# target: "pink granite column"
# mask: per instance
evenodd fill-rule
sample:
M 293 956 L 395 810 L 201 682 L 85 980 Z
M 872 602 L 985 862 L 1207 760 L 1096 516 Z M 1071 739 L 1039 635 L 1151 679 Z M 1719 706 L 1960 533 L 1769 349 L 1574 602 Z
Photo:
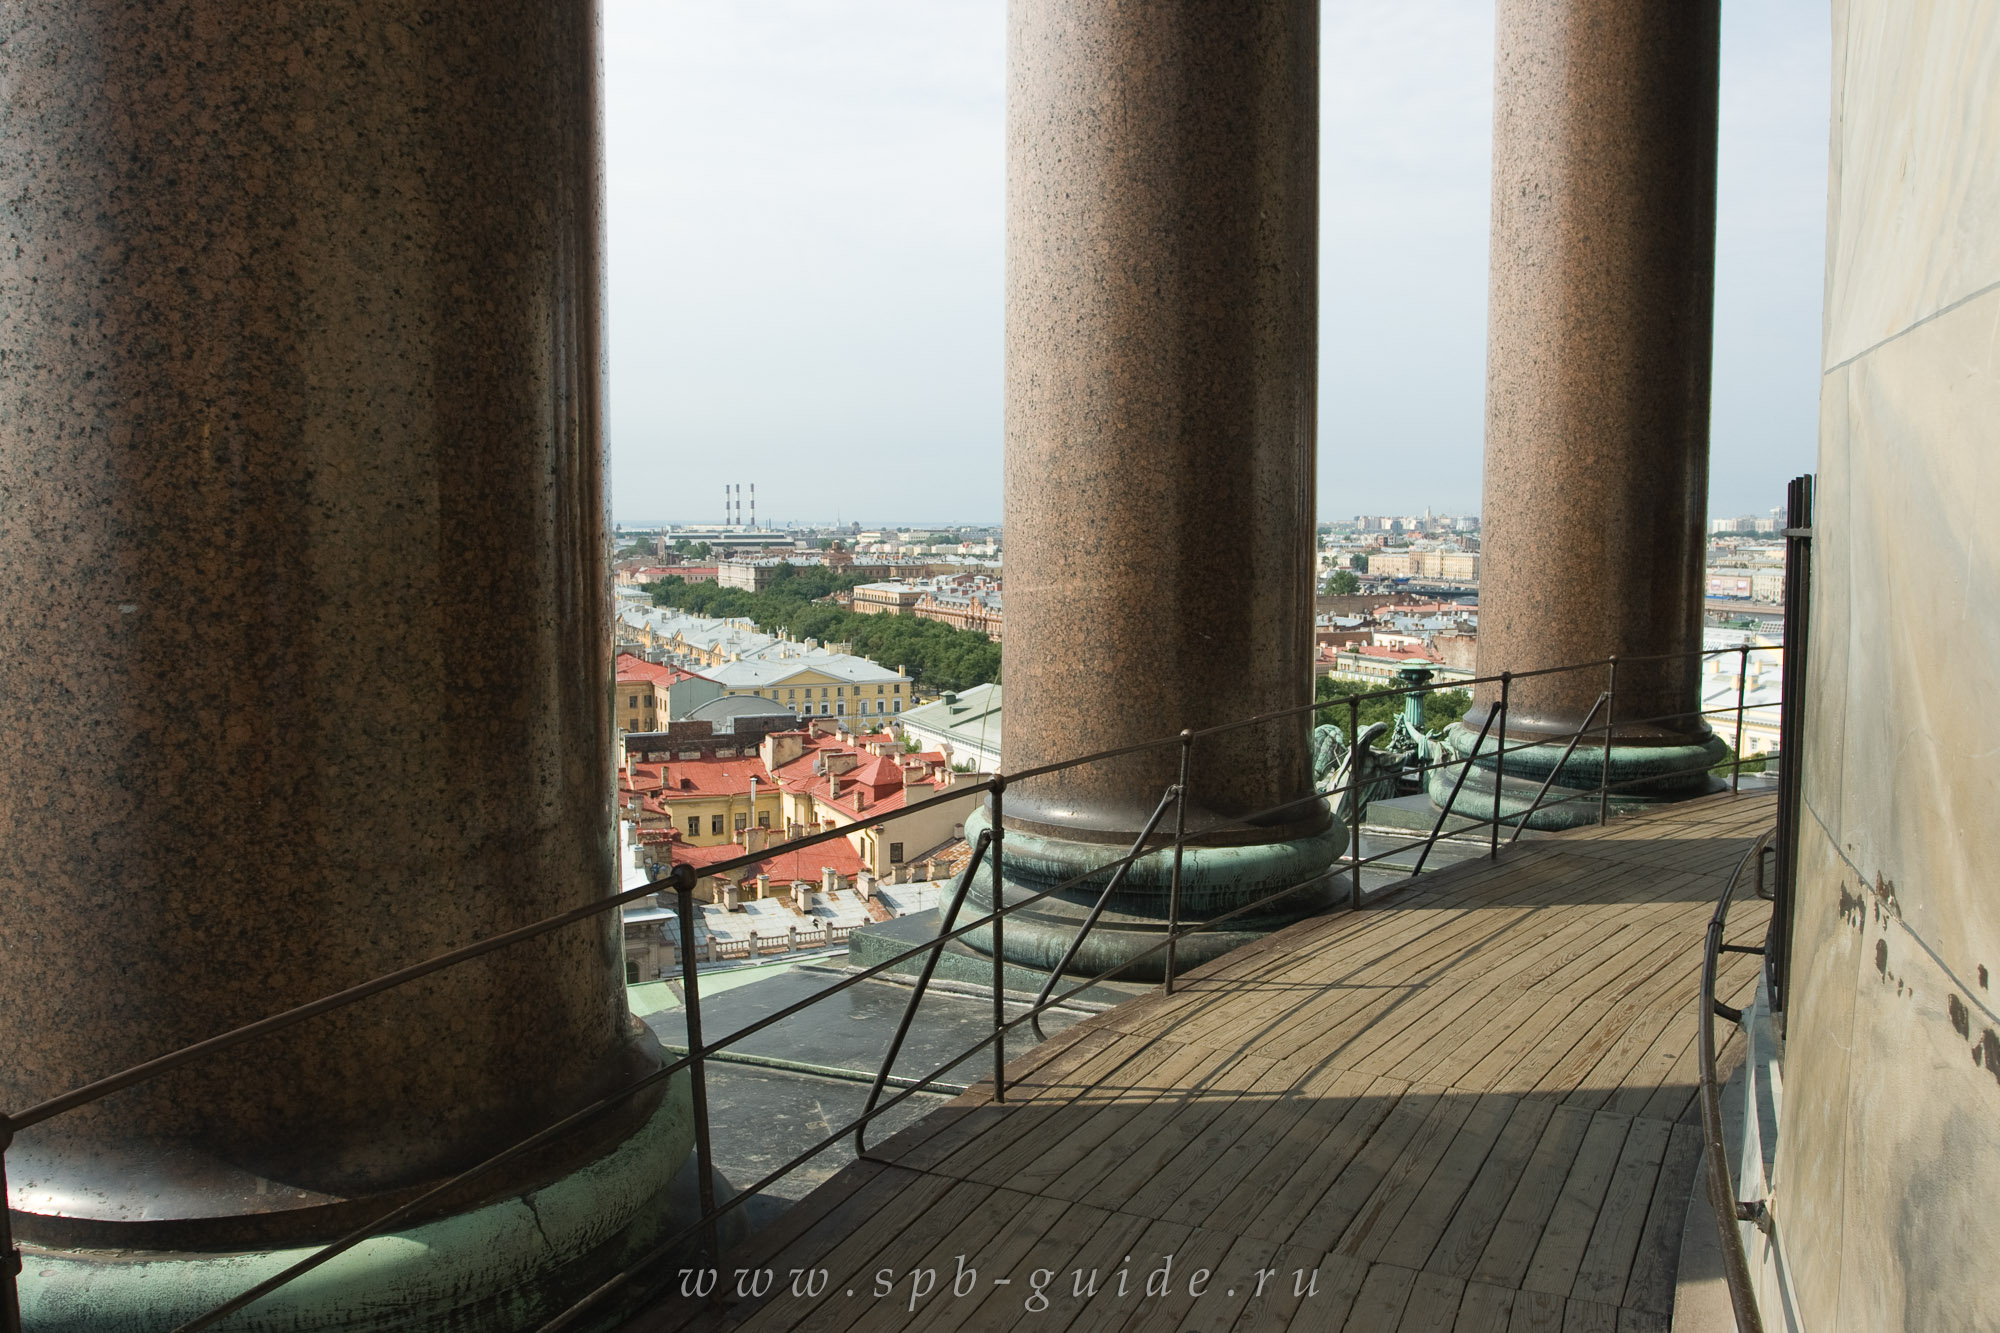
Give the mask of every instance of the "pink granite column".
M 1524 671 L 1616 655 L 1630 660 L 1700 647 L 1714 251 L 1718 3 L 1710 0 L 1501 0 L 1498 19 L 1483 557 L 1479 636 L 1479 672 Z M 1618 671 L 1615 777 L 1694 769 L 1646 789 L 1656 796 L 1705 788 L 1701 760 L 1715 744 L 1699 715 L 1699 660 L 1630 661 Z M 1568 739 L 1607 684 L 1602 669 L 1522 681 L 1512 687 L 1511 737 Z M 1538 782 L 1555 760 L 1532 753 L 1508 758 L 1509 771 Z M 1585 745 L 1572 762 L 1577 781 L 1595 786 L 1599 756 Z M 1485 690 L 1467 724 L 1476 730 L 1495 694 Z
M 365 0 L 325 7 L 220 0 L 175 7 L 22 0 L 9 6 L 0 69 L 6 104 L 8 243 L 0 258 L 0 694 L 0 1099 L 11 1110 L 232 1027 L 608 893 L 611 889 L 596 12 L 585 0 Z M 261 1248 L 325 1234 L 567 1112 L 657 1059 L 629 1031 L 611 918 L 474 962 L 66 1116 L 22 1136 L 8 1156 L 20 1234 L 46 1245 L 141 1249 Z M 483 1181 L 484 1194 L 503 1197 L 603 1152 L 651 1111 L 643 1102 L 604 1120 L 563 1152 Z
M 1143 6 L 1016 0 L 1010 6 L 1006 377 L 1007 709 L 1004 768 L 1011 771 L 1309 702 L 1314 497 L 1318 18 L 1311 0 L 1176 0 Z M 1179 769 L 1171 747 L 1038 779 L 1007 793 L 1009 825 L 1064 844 L 1128 844 Z M 1189 824 L 1250 818 L 1311 794 L 1309 715 L 1201 742 Z M 1311 801 L 1262 818 L 1236 840 L 1259 844 L 1319 836 L 1326 810 Z

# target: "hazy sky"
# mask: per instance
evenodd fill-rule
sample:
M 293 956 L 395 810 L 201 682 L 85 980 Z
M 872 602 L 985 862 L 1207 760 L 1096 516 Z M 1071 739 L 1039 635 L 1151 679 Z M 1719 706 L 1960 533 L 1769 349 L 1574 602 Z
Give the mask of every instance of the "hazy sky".
M 725 482 L 756 483 L 759 517 L 768 521 L 979 521 L 1000 517 L 1004 0 L 605 0 L 609 219 L 610 425 L 615 518 L 719 521 Z M 1420 510 L 1479 506 L 1491 112 L 1492 0 L 1326 0 L 1323 16 L 1319 514 Z M 1830 42 L 1825 0 L 1733 0 L 1725 8 L 1711 513 L 1761 512 L 1782 501 L 1785 480 L 1813 466 L 1816 434 Z

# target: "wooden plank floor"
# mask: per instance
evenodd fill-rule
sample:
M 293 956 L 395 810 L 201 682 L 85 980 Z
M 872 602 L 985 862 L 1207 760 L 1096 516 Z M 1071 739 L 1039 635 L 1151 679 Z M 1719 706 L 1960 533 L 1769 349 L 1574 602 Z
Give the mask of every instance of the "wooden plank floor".
M 1193 973 L 1173 997 L 1154 993 L 1071 1029 L 1013 1065 L 1004 1106 L 982 1085 L 874 1149 L 727 1258 L 720 1309 L 670 1299 L 629 1326 L 637 1333 L 678 1329 L 1259 1330 L 1667 1333 L 1684 1211 L 1699 1162 L 1695 1026 L 1703 931 L 1722 881 L 1776 814 L 1771 796 L 1715 797 L 1543 840 L 1433 874 L 1367 910 L 1308 920 Z M 1731 939 L 1759 942 L 1769 910 L 1742 887 Z M 1726 953 L 1721 994 L 1741 1000 L 1755 984 L 1756 957 Z M 736 1269 L 774 1271 L 763 1297 L 736 1297 Z

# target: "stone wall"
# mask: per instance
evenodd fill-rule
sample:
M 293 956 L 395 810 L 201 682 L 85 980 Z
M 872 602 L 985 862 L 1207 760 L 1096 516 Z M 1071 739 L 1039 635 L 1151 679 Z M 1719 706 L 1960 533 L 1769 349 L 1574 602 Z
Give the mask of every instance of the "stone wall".
M 2000 900 L 1993 879 L 2000 862 L 2000 772 L 1991 732 L 2000 697 L 2000 543 L 1989 510 L 2000 488 L 2000 108 L 2000 9 L 1986 0 L 1835 0 L 1832 154 L 1820 457 L 1797 930 L 1773 1209 L 1802 1328 L 1870 1333 L 1992 1327 L 1991 1256 L 2000 1246 L 2000 1154 L 1993 1143 L 2000 1116 Z M 1785 1326 L 1767 1299 L 1767 1327 Z

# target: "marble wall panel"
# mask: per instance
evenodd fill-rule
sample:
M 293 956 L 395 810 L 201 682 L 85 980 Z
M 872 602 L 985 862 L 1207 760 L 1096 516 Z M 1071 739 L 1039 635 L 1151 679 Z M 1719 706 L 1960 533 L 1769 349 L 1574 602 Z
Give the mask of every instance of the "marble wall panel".
M 1987 0 L 1869 0 L 1840 6 L 1834 64 L 1843 101 L 1835 106 L 1834 151 L 1847 180 L 1867 182 L 1867 189 L 1842 189 L 1832 201 L 1825 366 L 1837 365 L 1994 282 L 2000 264 L 2000 134 L 2000 9 Z
M 2000 690 L 2000 542 L 1993 533 L 2000 462 L 2000 172 L 2000 11 L 1972 0 L 1845 0 L 1835 6 L 1833 149 L 1812 646 L 1803 766 L 1806 795 L 1775 1203 L 1804 1329 L 1876 1333 L 1991 1326 L 1986 1257 L 2000 1247 L 1992 1200 L 2000 1195 L 2000 1029 L 1990 977 L 2000 966 L 2000 906 L 1990 888 L 2000 860 L 2000 769 L 1989 723 Z
M 1896 916 L 1891 903 L 1853 883 L 1854 893 L 1867 899 L 1858 938 L 1862 963 L 1851 1006 L 1854 1050 L 1848 1107 L 1840 1245 L 1838 1318 L 1808 1326 L 1852 1333 L 1908 1333 L 1992 1327 L 1991 1260 L 1999 1234 L 1992 1201 L 2000 1196 L 2000 1151 L 1995 1151 L 1994 1128 L 2000 1117 L 2000 1024 L 1986 998 L 1956 983 Z
M 1873 882 L 1877 876 L 1911 929 L 1927 940 L 1959 978 L 1975 977 L 1978 967 L 2000 968 L 2000 902 L 1991 891 L 1989 871 L 2000 864 L 2000 767 L 1979 700 L 2000 697 L 2000 547 L 1989 535 L 2000 512 L 2000 451 L 1991 447 L 1992 423 L 2000 422 L 2000 378 L 1992 374 L 2000 339 L 2000 290 L 1914 328 L 1853 364 L 1843 377 L 1846 432 L 1847 539 L 1854 550 L 1844 615 L 1849 618 L 1842 829 L 1842 852 Z
M 1807 737 L 1839 737 L 1841 743 L 1810 745 L 1802 756 L 1802 800 L 1837 843 L 1840 835 L 1846 753 L 1848 663 L 1857 626 L 1850 613 L 1853 551 L 1850 491 L 1848 483 L 1846 389 L 1847 369 L 1828 374 L 1822 393 L 1820 463 L 1814 487 L 1814 535 L 1812 551 L 1813 610 L 1805 663 L 1807 689 L 1802 720 Z
M 1850 1034 L 1855 986 L 1862 964 L 1861 938 L 1863 905 L 1845 881 L 1845 868 L 1820 825 L 1808 817 L 1802 838 L 1799 900 L 1794 919 L 1794 958 L 1801 961 L 1792 983 L 1789 1035 L 1784 1055 L 1784 1093 L 1773 1182 L 1780 1227 L 1804 1328 L 1816 1330 L 1833 1328 L 1840 1271 L 1839 1237 L 1845 1197 L 1848 1100 L 1852 1046 Z

